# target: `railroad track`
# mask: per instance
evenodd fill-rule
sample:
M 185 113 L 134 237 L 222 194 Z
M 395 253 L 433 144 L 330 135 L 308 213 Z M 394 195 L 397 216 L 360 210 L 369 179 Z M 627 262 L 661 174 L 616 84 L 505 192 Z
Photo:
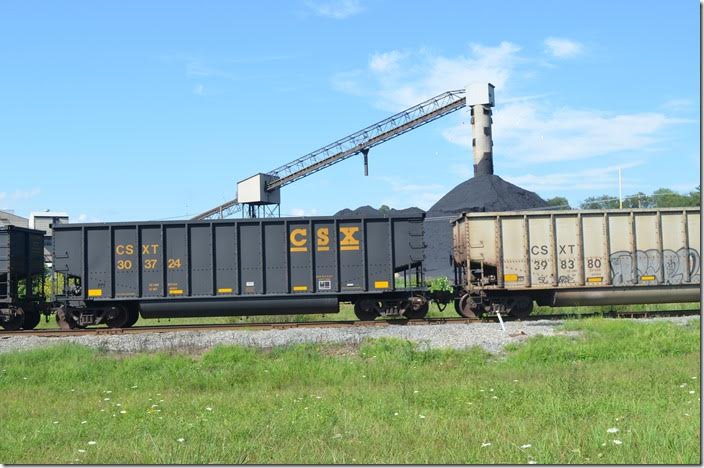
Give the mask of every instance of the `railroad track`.
M 498 317 L 476 318 L 450 317 L 434 317 L 422 319 L 407 319 L 399 318 L 383 319 L 367 322 L 356 320 L 339 320 L 304 322 L 287 322 L 211 324 L 163 325 L 152 325 L 127 328 L 108 328 L 104 327 L 68 330 L 57 329 L 42 329 L 15 331 L 8 331 L 0 330 L 0 338 L 7 338 L 13 336 L 28 336 L 51 337 L 95 335 L 118 335 L 148 333 L 167 333 L 189 331 L 203 332 L 208 331 L 223 331 L 239 329 L 257 330 L 268 329 L 313 328 L 383 327 L 392 325 L 407 326 L 433 325 L 444 324 L 499 323 Z M 533 315 L 521 321 L 556 320 L 576 319 L 597 317 L 616 318 L 643 318 L 689 316 L 701 315 L 701 311 L 697 309 L 689 310 L 606 312 L 602 313 Z

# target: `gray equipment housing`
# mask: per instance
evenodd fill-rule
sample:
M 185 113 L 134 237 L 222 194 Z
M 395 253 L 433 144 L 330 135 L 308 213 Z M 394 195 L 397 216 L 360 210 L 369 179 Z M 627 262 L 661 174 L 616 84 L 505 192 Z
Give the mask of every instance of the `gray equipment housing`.
M 54 271 L 65 278 L 63 290 L 57 292 L 56 300 L 68 306 L 87 309 L 105 307 L 109 304 L 138 304 L 144 318 L 243 315 L 266 315 L 339 312 L 339 301 L 357 302 L 363 298 L 378 300 L 408 299 L 422 284 L 423 236 L 423 214 L 407 217 L 314 217 L 122 223 L 66 224 L 54 226 Z

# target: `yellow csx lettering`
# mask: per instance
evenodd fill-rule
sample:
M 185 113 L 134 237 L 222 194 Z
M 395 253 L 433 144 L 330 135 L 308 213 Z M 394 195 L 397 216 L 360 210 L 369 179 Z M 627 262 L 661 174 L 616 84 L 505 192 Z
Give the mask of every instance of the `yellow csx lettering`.
M 321 252 L 324 251 L 329 251 L 330 247 L 329 246 L 330 241 L 329 236 L 329 228 L 325 227 L 321 227 L 323 228 L 318 228 L 316 232 L 317 250 Z
M 307 252 L 307 246 L 306 248 L 307 240 L 307 230 L 303 228 L 297 228 L 292 230 L 289 237 L 291 245 L 290 252 Z
M 347 250 L 359 250 L 360 242 L 357 238 L 353 237 L 355 233 L 359 232 L 360 228 L 355 226 L 351 227 L 340 227 L 340 232 L 343 236 L 340 242 L 340 250 L 344 251 Z
M 157 244 L 143 244 L 142 247 L 142 254 L 145 255 L 153 254 L 157 254 L 159 245 Z
M 134 247 L 132 244 L 122 245 L 123 244 L 119 244 L 115 246 L 115 251 L 116 255 L 120 256 L 125 255 L 132 255 L 134 252 Z

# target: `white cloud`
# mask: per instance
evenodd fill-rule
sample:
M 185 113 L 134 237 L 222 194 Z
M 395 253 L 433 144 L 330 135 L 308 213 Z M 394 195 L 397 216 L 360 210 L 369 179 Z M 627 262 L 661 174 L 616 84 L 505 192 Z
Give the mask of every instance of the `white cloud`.
M 318 210 L 314 208 L 313 209 L 297 208 L 292 208 L 291 211 L 290 216 L 296 217 L 309 216 L 315 216 L 318 214 Z
M 512 88 L 535 68 L 529 65 L 540 65 L 538 61 L 521 55 L 521 47 L 508 41 L 494 46 L 471 44 L 467 53 L 452 57 L 432 53 L 425 49 L 410 51 L 393 50 L 374 54 L 364 68 L 341 73 L 333 77 L 333 86 L 344 92 L 372 99 L 377 107 L 394 112 L 409 107 L 448 90 L 460 89 L 472 82 L 490 82 L 496 86 L 497 105 L 494 111 L 493 130 L 496 157 L 504 164 L 516 166 L 611 156 L 619 152 L 654 150 L 662 132 L 667 126 L 687 122 L 680 119 L 674 119 L 661 112 L 641 112 L 637 113 L 609 112 L 597 109 L 577 109 L 566 106 L 557 108 L 551 103 L 549 94 L 535 94 L 528 96 L 512 95 Z M 444 139 L 467 148 L 471 148 L 471 129 L 467 111 L 463 110 L 453 126 L 443 131 Z M 455 173 L 464 176 L 472 168 L 452 167 Z M 570 49 L 564 45 L 557 53 L 567 54 Z M 684 105 L 674 101 L 673 105 Z
M 189 61 L 186 65 L 186 76 L 189 78 L 201 78 L 206 77 L 221 78 L 231 80 L 235 80 L 239 78 L 236 74 L 217 68 L 211 66 L 205 65 L 198 61 Z
M 541 173 L 537 175 L 532 173 L 516 176 L 505 176 L 506 180 L 514 184 L 532 191 L 559 191 L 594 190 L 598 189 L 616 191 L 618 190 L 618 171 L 643 165 L 643 161 L 635 161 L 627 163 L 603 167 L 591 168 L 579 171 L 562 172 L 545 174 Z M 629 187 L 635 186 L 635 181 L 623 175 L 623 187 Z
M 431 206 L 447 192 L 448 188 L 441 184 L 425 184 L 411 183 L 406 180 L 399 177 L 374 177 L 383 183 L 388 184 L 390 190 L 391 196 L 388 196 L 381 202 L 393 208 L 403 209 L 409 207 L 416 206 L 426 210 Z
M 472 44 L 468 53 L 454 57 L 435 55 L 424 49 L 411 52 L 393 50 L 373 55 L 365 68 L 339 73 L 332 77 L 333 86 L 338 90 L 356 95 L 367 95 L 373 97 L 380 108 L 394 112 L 409 107 L 448 90 L 463 89 L 468 83 L 485 81 L 493 83 L 497 89 L 503 88 L 518 60 L 517 54 L 520 48 L 509 42 L 503 42 L 496 46 L 489 47 L 477 44 Z
M 336 19 L 344 19 L 360 13 L 364 10 L 359 0 L 338 0 L 316 1 L 310 0 L 305 2 L 305 4 L 315 15 L 325 17 Z
M 594 110 L 579 110 L 568 108 L 554 109 L 545 102 L 533 101 L 500 106 L 494 112 L 493 138 L 495 155 L 514 165 L 585 159 L 603 156 L 622 151 L 646 150 L 657 142 L 657 133 L 668 125 L 685 122 L 678 119 L 672 119 L 660 113 L 617 114 Z M 471 126 L 467 123 L 444 130 L 443 135 L 447 140 L 471 149 Z
M 12 192 L 8 194 L 7 192 L 0 192 L 0 201 L 5 200 L 15 202 L 29 199 L 34 198 L 41 193 L 41 189 L 37 187 L 29 189 L 19 189 Z
M 400 61 L 406 54 L 396 50 L 384 53 L 377 53 L 372 56 L 369 63 L 369 67 L 372 71 L 380 73 L 385 73 L 397 70 L 399 60 Z
M 583 45 L 578 42 L 562 38 L 548 37 L 550 38 L 545 39 L 544 43 L 546 47 L 546 52 L 557 58 L 566 58 L 573 57 L 582 53 L 583 49 Z
M 683 98 L 678 98 L 674 99 L 671 99 L 665 102 L 662 107 L 669 110 L 678 111 L 689 110 L 692 106 L 692 100 Z

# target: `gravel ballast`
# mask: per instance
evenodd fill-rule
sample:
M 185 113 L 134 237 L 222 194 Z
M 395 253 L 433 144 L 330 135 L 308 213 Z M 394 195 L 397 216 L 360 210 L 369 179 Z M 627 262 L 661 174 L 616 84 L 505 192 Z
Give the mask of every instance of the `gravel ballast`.
M 160 351 L 192 351 L 206 349 L 219 344 L 241 345 L 262 348 L 309 343 L 327 343 L 345 345 L 357 345 L 367 338 L 393 337 L 417 342 L 421 349 L 440 348 L 461 349 L 478 345 L 492 353 L 500 351 L 506 344 L 521 341 L 536 335 L 553 335 L 560 321 L 507 322 L 504 332 L 498 323 L 421 325 L 414 326 L 392 325 L 376 327 L 312 328 L 295 328 L 279 330 L 235 330 L 198 332 L 182 331 L 167 333 L 147 333 L 116 335 L 97 335 L 54 337 L 14 336 L 0 338 L 0 353 L 63 343 L 76 343 L 105 351 L 126 353 Z
M 196 332 L 182 331 L 167 333 L 150 333 L 115 335 L 97 335 L 54 337 L 22 336 L 0 337 L 0 353 L 16 351 L 65 343 L 75 343 L 110 352 L 127 353 L 160 351 L 189 352 L 207 349 L 220 344 L 238 345 L 263 348 L 309 343 L 326 343 L 342 345 L 357 345 L 367 338 L 389 337 L 409 340 L 417 343 L 420 349 L 434 349 L 443 348 L 460 349 L 478 346 L 492 353 L 499 353 L 506 344 L 520 342 L 537 335 L 574 334 L 556 329 L 563 321 L 540 320 L 527 322 L 506 322 L 504 332 L 498 323 L 421 325 L 415 326 L 392 325 L 379 327 L 322 328 L 295 328 L 279 330 L 239 330 Z M 686 323 L 695 317 L 678 317 L 652 320 L 670 320 L 680 324 Z

